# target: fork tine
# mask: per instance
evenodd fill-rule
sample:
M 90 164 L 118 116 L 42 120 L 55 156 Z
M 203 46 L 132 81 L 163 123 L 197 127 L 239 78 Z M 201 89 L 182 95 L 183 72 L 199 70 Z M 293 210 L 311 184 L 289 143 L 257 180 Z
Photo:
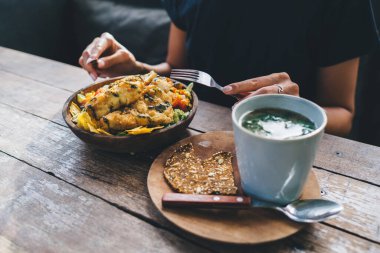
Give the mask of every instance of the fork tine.
M 171 75 L 181 76 L 182 77 L 186 77 L 198 79 L 199 77 L 199 76 L 191 74 L 183 74 L 175 73 L 171 73 Z
M 181 75 L 171 74 L 170 76 L 174 78 L 174 77 L 179 78 L 186 78 L 194 80 L 195 80 L 199 79 L 197 77 L 189 76 Z
M 197 80 L 192 78 L 180 77 L 174 75 L 170 75 L 170 78 L 176 80 L 183 80 L 192 82 L 196 82 Z
M 198 75 L 199 73 L 199 71 L 198 70 L 188 69 L 172 69 L 172 72 L 177 73 L 193 73 Z
M 187 77 L 197 79 L 199 78 L 199 76 L 191 74 L 185 74 L 171 73 L 171 75 L 173 75 L 181 77 Z

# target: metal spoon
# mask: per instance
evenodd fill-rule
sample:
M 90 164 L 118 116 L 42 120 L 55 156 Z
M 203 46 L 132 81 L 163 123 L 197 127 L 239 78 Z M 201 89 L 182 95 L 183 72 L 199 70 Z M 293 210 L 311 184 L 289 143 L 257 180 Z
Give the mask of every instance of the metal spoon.
M 343 206 L 335 202 L 329 200 L 319 199 L 311 199 L 307 200 L 298 200 L 291 203 L 283 207 L 277 205 L 256 200 L 251 203 L 251 206 L 256 207 L 268 208 L 277 210 L 283 213 L 291 219 L 298 222 L 312 223 L 316 222 L 320 222 L 337 215 L 339 213 L 343 210 Z
M 164 207 L 185 207 L 208 208 L 268 208 L 277 210 L 283 213 L 291 219 L 298 222 L 310 223 L 323 221 L 336 215 L 343 210 L 342 205 L 329 200 L 319 199 L 297 200 L 285 206 L 280 206 L 276 204 L 259 200 L 253 200 L 249 197 L 243 196 L 204 195 L 169 193 L 165 193 L 162 199 L 162 203 Z

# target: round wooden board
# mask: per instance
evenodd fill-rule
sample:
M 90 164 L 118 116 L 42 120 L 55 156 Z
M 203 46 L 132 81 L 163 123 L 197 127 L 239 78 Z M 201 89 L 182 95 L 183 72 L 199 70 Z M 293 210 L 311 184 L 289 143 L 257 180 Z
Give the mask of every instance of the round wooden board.
M 233 132 L 227 131 L 216 131 L 202 134 L 190 137 L 182 140 L 163 151 L 155 160 L 151 166 L 147 181 L 148 188 L 151 199 L 160 212 L 169 220 L 182 229 L 198 236 L 212 240 L 230 243 L 245 244 L 255 244 L 277 240 L 293 234 L 305 226 L 305 224 L 294 222 L 290 220 L 282 214 L 272 210 L 258 208 L 247 210 L 216 210 L 168 208 L 162 208 L 161 198 L 165 192 L 173 192 L 165 180 L 163 175 L 164 165 L 166 161 L 178 147 L 190 142 L 194 145 L 195 152 L 201 159 L 205 159 L 219 151 L 228 151 L 235 154 L 235 150 L 233 136 Z M 300 199 L 307 199 L 320 198 L 320 188 L 315 174 L 311 172 L 308 179 L 303 193 Z M 237 171 L 236 159 L 233 159 L 233 163 L 234 171 Z

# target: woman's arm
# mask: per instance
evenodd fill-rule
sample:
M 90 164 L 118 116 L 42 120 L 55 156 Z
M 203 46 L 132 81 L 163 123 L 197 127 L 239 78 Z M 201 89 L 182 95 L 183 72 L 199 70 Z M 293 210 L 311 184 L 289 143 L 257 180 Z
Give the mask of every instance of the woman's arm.
M 171 24 L 170 29 L 168 45 L 168 54 L 165 62 L 155 65 L 151 65 L 138 61 L 130 51 L 119 43 L 115 39 L 111 34 L 107 33 L 102 34 L 99 38 L 95 38 L 93 42 L 85 49 L 79 59 L 79 63 L 90 75 L 94 80 L 98 77 L 109 77 L 127 74 L 143 73 L 153 70 L 162 75 L 168 75 L 173 67 L 180 68 L 185 66 L 186 62 L 185 46 L 186 32 L 179 29 L 173 24 Z
M 317 82 L 318 86 L 317 103 L 322 106 L 325 110 L 328 118 L 328 122 L 326 128 L 326 132 L 336 135 L 344 136 L 350 133 L 352 127 L 352 123 L 355 110 L 355 94 L 359 63 L 359 58 L 355 58 L 332 66 L 321 68 L 319 69 Z
M 328 122 L 325 131 L 331 134 L 343 136 L 348 134 L 351 130 L 355 104 L 355 92 L 358 70 L 359 58 L 355 58 L 335 65 L 319 69 L 317 82 L 318 92 L 316 95 L 317 103 L 325 109 L 328 118 Z M 299 96 L 299 88 L 297 84 L 293 82 L 287 73 L 276 73 L 266 76 L 258 77 L 231 84 L 223 88 L 224 93 L 231 95 L 234 94 L 245 96 L 252 96 L 262 94 L 281 93 Z
M 185 48 L 186 32 L 178 28 L 171 22 L 168 44 L 168 52 L 166 62 L 156 65 L 150 65 L 142 63 L 146 72 L 153 70 L 162 75 L 169 75 L 172 68 L 184 68 L 186 65 L 186 50 Z

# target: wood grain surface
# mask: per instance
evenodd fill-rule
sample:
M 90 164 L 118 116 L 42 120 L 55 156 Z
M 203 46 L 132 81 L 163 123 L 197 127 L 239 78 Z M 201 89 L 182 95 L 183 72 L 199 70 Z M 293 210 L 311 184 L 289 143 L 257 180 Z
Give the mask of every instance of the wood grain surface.
M 104 198 L 112 202 L 153 219 L 161 218 L 155 213 L 146 190 L 145 181 L 149 168 L 154 158 L 150 154 L 120 155 L 88 149 L 86 145 L 73 135 L 67 127 L 58 125 L 47 120 L 42 119 L 5 105 L 0 105 L 0 125 L 3 130 L 0 134 L 0 149 L 43 170 Z M 341 228 L 348 227 L 347 231 L 351 231 L 359 235 L 364 235 L 373 238 L 378 236 L 376 229 L 378 222 L 373 223 L 379 217 L 377 213 L 373 211 L 373 207 L 368 206 L 364 203 L 352 214 L 356 216 L 362 213 L 366 214 L 360 218 L 364 220 L 355 226 L 350 225 L 352 221 L 351 215 L 345 215 L 346 210 L 339 216 Z M 371 187 L 372 194 L 366 194 L 367 202 L 372 203 L 378 203 L 377 197 L 380 192 L 380 188 L 344 176 L 336 175 L 346 180 L 351 180 L 360 184 L 364 187 Z M 345 198 L 345 206 L 361 203 L 362 198 L 361 193 L 353 192 L 350 198 Z M 321 182 L 322 187 L 328 194 L 322 197 L 338 201 Z M 318 169 L 319 177 L 328 177 L 332 173 Z M 375 229 L 368 231 L 368 223 L 373 224 Z M 352 191 L 357 189 L 348 188 L 345 193 Z M 189 132 L 187 134 L 198 134 L 195 132 Z M 123 187 L 130 185 L 134 187 Z M 28 128 L 23 127 L 28 124 Z
M 150 165 L 159 151 L 142 154 L 128 155 L 119 155 L 90 149 L 72 134 L 64 124 L 60 114 L 64 101 L 75 91 L 89 84 L 91 80 L 83 70 L 75 67 L 8 49 L 0 48 L 0 153 L 17 160 L 20 165 L 14 166 L 9 162 L 2 163 L 0 170 L 1 175 L 10 168 L 13 174 L 7 174 L 6 178 L 17 185 L 18 179 L 17 175 L 29 172 L 19 179 L 25 183 L 37 176 L 43 178 L 36 193 L 53 202 L 60 197 L 49 193 L 47 185 L 52 182 L 59 182 L 60 189 L 75 188 L 78 194 L 88 194 L 104 202 L 95 206 L 105 210 L 110 206 L 123 214 L 115 217 L 116 221 L 123 223 L 117 217 L 130 217 L 155 230 L 166 232 L 171 243 L 177 243 L 191 247 L 197 245 L 215 252 L 376 252 L 380 252 L 380 241 L 379 186 L 380 148 L 329 135 L 324 135 L 315 163 L 315 171 L 321 184 L 323 198 L 331 199 L 343 203 L 345 208 L 342 215 L 325 223 L 313 225 L 289 238 L 272 243 L 253 247 L 222 244 L 213 242 L 195 237 L 175 227 L 159 214 L 149 198 L 145 182 Z M 199 109 L 188 131 L 184 137 L 205 131 L 218 130 L 230 130 L 230 109 L 200 101 Z M 21 243 L 15 234 L 0 229 L 0 252 L 12 251 L 16 252 L 31 251 L 28 246 L 37 243 L 26 240 Z M 18 226 L 21 233 L 24 229 L 29 233 L 40 230 L 42 225 L 34 222 L 35 216 L 26 214 L 21 205 L 14 221 L 16 225 L 21 221 L 31 224 L 22 228 Z M 48 241 L 59 241 L 60 235 L 56 233 L 46 234 L 45 240 L 39 240 L 41 248 L 51 249 Z M 6 216 L 2 204 L 6 195 L 0 193 L 0 219 Z M 183 248 L 172 248 L 165 246 L 161 251 L 168 252 L 179 251 Z M 112 230 L 111 224 L 108 230 L 110 236 L 113 232 L 117 238 L 120 231 Z M 48 204 L 37 207 L 49 214 Z M 98 231 L 93 228 L 87 228 L 94 233 L 94 238 L 99 237 Z M 65 203 L 75 206 L 74 197 Z M 78 232 L 78 238 L 86 241 L 85 232 L 82 237 Z M 79 220 L 87 214 L 79 212 Z M 25 197 L 33 199 L 32 194 Z M 54 223 L 50 226 L 54 232 Z M 68 250 L 71 245 L 64 245 Z M 123 245 L 127 247 L 127 240 Z
M 28 252 L 91 252 L 95 251 L 104 252 L 204 252 L 205 250 L 170 233 L 159 229 L 108 204 L 97 197 L 76 188 L 13 158 L 0 152 L 0 165 L 1 169 L 0 186 L 0 221 L 1 241 L 0 248 L 1 252 L 10 251 L 21 249 Z

